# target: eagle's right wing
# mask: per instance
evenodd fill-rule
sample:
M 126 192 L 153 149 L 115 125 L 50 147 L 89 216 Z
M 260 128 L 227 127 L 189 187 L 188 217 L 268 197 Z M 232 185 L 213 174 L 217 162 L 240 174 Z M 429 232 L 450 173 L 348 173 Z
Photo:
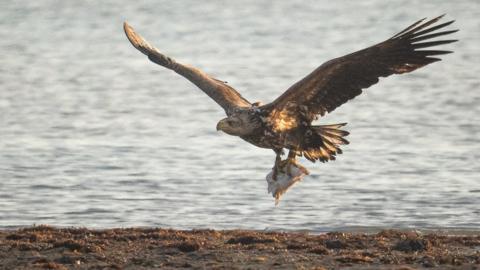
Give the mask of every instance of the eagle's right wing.
M 151 45 L 142 37 L 134 31 L 132 27 L 125 22 L 124 25 L 124 30 L 127 37 L 133 46 L 148 57 L 153 62 L 170 69 L 183 76 L 192 82 L 223 108 L 228 115 L 232 113 L 236 108 L 250 107 L 251 103 L 244 98 L 234 89 L 223 82 L 212 77 L 200 70 L 196 68 L 177 62 L 173 59 L 163 54 L 156 48 Z
M 439 45 L 451 43 L 458 40 L 430 40 L 433 38 L 440 37 L 459 31 L 453 30 L 434 32 L 454 22 L 450 21 L 434 26 L 430 26 L 443 18 L 443 15 L 426 22 L 420 20 L 386 41 L 356 52 L 326 62 L 300 81 L 293 85 L 283 94 L 271 103 L 264 105 L 263 109 L 271 112 L 271 118 L 279 129 L 286 129 L 297 126 L 299 121 L 312 121 L 318 115 L 323 115 L 333 110 L 362 93 L 362 89 L 365 89 L 377 83 L 381 77 L 410 72 L 441 59 L 434 56 L 451 53 L 451 51 L 423 49 Z

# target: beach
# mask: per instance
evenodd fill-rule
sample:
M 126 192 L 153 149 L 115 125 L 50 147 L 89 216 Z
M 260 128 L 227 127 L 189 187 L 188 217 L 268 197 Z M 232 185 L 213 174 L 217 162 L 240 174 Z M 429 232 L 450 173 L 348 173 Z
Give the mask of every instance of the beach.
M 12 230 L 0 230 L 0 269 L 399 269 L 480 269 L 480 235 L 474 233 L 453 235 L 446 233 L 423 233 L 411 231 L 384 230 L 376 233 L 335 232 L 315 234 L 304 232 L 284 232 L 237 230 L 187 230 L 189 231 L 157 228 L 124 228 L 112 229 L 58 228 L 43 225 Z
M 0 50 L 3 58 L 0 73 L 0 270 L 25 269 L 336 269 L 447 269 L 480 270 L 480 75 L 480 18 L 480 1 L 408 1 L 281 1 L 257 0 L 231 1 L 112 1 L 28 1 L 2 0 L 0 11 Z M 299 163 L 311 172 L 284 194 L 278 206 L 270 188 L 282 182 L 269 181 L 279 148 L 295 151 Z M 122 27 L 126 21 L 157 50 L 138 39 L 133 48 Z M 443 19 L 422 28 L 418 20 L 427 21 L 445 13 Z M 229 132 L 219 124 L 236 115 Z M 315 162 L 307 155 L 321 157 Z

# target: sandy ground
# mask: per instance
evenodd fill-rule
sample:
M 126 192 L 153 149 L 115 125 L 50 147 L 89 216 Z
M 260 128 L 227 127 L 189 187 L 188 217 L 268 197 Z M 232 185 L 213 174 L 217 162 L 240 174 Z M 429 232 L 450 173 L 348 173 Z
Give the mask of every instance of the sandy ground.
M 321 234 L 268 232 L 235 230 L 227 231 L 201 230 L 183 231 L 153 228 L 138 228 L 95 230 L 81 228 L 57 228 L 46 226 L 39 226 L 13 230 L 0 230 L 0 269 L 240 269 L 417 269 L 480 269 L 480 235 L 476 234 L 450 236 L 432 233 L 426 234 L 388 230 L 373 234 L 351 233 L 333 233 Z

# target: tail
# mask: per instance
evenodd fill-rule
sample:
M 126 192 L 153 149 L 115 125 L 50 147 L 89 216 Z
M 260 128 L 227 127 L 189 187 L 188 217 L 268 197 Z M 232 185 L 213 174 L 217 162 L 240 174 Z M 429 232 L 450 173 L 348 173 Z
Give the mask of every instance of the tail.
M 313 162 L 317 160 L 322 162 L 326 162 L 330 160 L 335 160 L 337 154 L 341 154 L 342 150 L 340 149 L 340 145 L 345 145 L 350 143 L 343 137 L 349 135 L 349 132 L 339 129 L 347 124 L 345 123 L 340 123 L 342 124 L 325 125 L 315 126 L 311 126 L 305 135 L 304 145 L 302 147 L 302 153 L 304 157 Z

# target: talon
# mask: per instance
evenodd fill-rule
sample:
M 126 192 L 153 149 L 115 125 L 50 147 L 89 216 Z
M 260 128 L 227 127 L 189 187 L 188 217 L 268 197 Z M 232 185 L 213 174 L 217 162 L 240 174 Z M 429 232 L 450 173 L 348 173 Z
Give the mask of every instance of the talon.
M 297 163 L 298 168 L 306 175 L 309 175 L 310 173 L 307 168 L 304 167 L 298 164 Z
M 307 175 L 311 174 L 310 173 L 307 168 L 306 168 L 300 164 L 296 161 L 294 161 L 295 166 L 304 174 Z

